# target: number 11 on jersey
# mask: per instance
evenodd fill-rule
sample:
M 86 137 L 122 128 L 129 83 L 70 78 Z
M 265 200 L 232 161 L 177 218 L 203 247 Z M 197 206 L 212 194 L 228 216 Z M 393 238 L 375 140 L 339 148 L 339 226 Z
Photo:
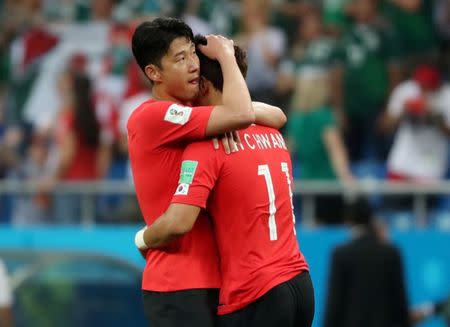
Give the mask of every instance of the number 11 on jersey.
M 259 176 L 263 175 L 265 179 L 269 198 L 269 232 L 271 241 L 277 240 L 277 228 L 275 218 L 275 214 L 277 210 L 275 203 L 275 194 L 271 175 L 269 167 L 267 164 L 258 166 L 258 174 Z
M 266 163 L 262 165 L 258 165 L 258 175 L 264 177 L 266 184 L 269 200 L 269 219 L 268 223 L 269 227 L 269 237 L 272 242 L 278 239 L 276 222 L 275 215 L 277 211 L 276 204 L 275 205 L 276 198 L 272 178 L 269 167 Z M 290 200 L 291 200 L 292 214 L 294 226 L 294 235 L 295 233 L 295 216 L 293 210 L 293 203 L 292 196 L 291 183 L 288 164 L 285 162 L 281 162 L 281 170 L 285 173 L 289 190 Z

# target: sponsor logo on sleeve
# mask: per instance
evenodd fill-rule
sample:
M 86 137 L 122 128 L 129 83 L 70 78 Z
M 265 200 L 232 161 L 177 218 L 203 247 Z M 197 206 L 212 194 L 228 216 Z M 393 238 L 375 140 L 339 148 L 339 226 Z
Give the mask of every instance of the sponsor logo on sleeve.
M 180 175 L 179 184 L 185 183 L 186 184 L 191 184 L 193 181 L 198 164 L 198 161 L 196 161 L 186 160 L 182 162 Z
M 171 104 L 165 114 L 164 120 L 172 123 L 182 125 L 186 124 L 189 120 L 192 111 L 191 107 L 182 106 L 177 104 Z
M 187 195 L 189 190 L 190 184 L 192 184 L 198 164 L 198 161 L 196 161 L 186 160 L 182 162 L 180 175 L 179 184 L 176 190 L 175 195 Z

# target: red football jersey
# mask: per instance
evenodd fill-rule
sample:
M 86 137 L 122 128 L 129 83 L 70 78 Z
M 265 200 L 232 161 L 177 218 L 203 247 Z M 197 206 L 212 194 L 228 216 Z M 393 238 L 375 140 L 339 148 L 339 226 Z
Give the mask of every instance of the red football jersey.
M 210 140 L 190 144 L 186 149 L 183 156 L 180 183 L 171 202 L 194 205 L 207 209 L 212 216 L 220 256 L 222 281 L 218 314 L 226 314 L 241 309 L 257 299 L 274 287 L 294 277 L 301 272 L 308 270 L 308 266 L 298 246 L 295 234 L 295 220 L 292 201 L 292 188 L 291 159 L 282 136 L 278 131 L 267 127 L 253 126 L 239 132 L 242 144 L 238 152 L 230 155 L 225 155 L 223 151 L 217 151 L 212 148 Z
M 136 192 L 139 204 L 147 225 L 152 224 L 168 207 L 177 187 L 182 155 L 186 145 L 190 142 L 204 138 L 207 125 L 213 107 L 186 107 L 172 102 L 164 101 L 148 100 L 137 108 L 130 117 L 127 124 L 129 153 Z M 187 234 L 172 246 L 165 249 L 148 251 L 147 262 L 143 275 L 142 288 L 146 290 L 165 292 L 187 289 L 210 288 L 220 288 L 220 278 L 217 247 L 212 234 L 211 224 L 206 215 L 200 217 L 193 229 L 192 233 Z

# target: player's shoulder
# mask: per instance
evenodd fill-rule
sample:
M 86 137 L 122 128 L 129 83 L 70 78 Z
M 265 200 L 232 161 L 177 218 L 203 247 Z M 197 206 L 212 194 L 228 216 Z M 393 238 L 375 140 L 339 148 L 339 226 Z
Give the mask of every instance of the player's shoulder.
M 145 101 L 138 105 L 136 107 L 133 111 L 129 117 L 128 121 L 128 125 L 131 124 L 132 124 L 139 120 L 142 116 L 142 115 L 146 113 L 148 108 L 152 106 L 155 102 L 155 100 L 151 99 L 147 99 L 149 100 Z
M 179 110 L 185 108 L 191 108 L 188 106 L 184 106 L 180 104 L 178 104 L 172 101 L 163 100 L 147 99 L 149 100 L 143 102 L 137 107 L 135 111 L 137 114 L 136 116 L 142 115 L 144 113 L 149 115 L 156 114 L 160 111 L 165 111 L 169 109 L 170 108 L 177 110 L 178 109 Z
M 266 126 L 254 124 L 251 125 L 245 129 L 241 130 L 244 132 L 262 133 L 266 133 L 281 134 L 280 131 L 274 128 Z
M 205 154 L 205 155 L 212 154 L 216 151 L 217 151 L 214 146 L 213 140 L 211 139 L 204 139 L 206 140 L 201 140 L 193 142 L 187 145 L 185 149 L 185 152 L 193 152 Z
M 170 122 L 174 119 L 176 123 L 179 120 L 189 116 L 192 108 L 188 106 L 184 106 L 171 101 L 161 101 L 150 99 L 140 104 L 133 112 L 129 118 L 128 122 L 128 126 L 133 125 L 139 124 L 140 122 L 145 121 L 147 127 L 149 123 L 156 123 L 165 120 Z

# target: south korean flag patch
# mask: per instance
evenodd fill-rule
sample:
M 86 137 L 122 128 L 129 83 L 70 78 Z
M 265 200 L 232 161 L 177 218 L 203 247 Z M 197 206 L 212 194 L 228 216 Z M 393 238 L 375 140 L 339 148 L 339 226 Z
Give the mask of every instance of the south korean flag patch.
M 172 123 L 182 125 L 186 124 L 189 120 L 192 111 L 191 107 L 182 106 L 177 104 L 174 104 L 170 105 L 165 115 L 164 120 Z
M 189 187 L 190 185 L 186 183 L 182 183 L 180 184 L 179 184 L 175 193 L 175 195 L 187 195 L 189 190 Z

